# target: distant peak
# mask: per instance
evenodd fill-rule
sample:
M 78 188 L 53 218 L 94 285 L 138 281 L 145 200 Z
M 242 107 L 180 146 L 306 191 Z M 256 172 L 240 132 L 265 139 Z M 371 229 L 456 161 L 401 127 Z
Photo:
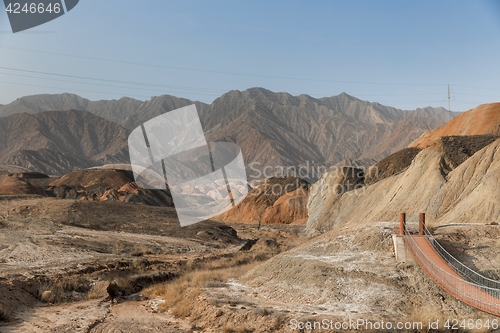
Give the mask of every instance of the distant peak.
M 260 87 L 253 87 L 248 89 L 245 91 L 254 92 L 265 92 L 274 93 L 273 91 Z
M 342 92 L 342 93 L 337 96 L 337 97 L 346 98 L 350 100 L 359 100 L 359 99 L 355 97 L 344 92 Z

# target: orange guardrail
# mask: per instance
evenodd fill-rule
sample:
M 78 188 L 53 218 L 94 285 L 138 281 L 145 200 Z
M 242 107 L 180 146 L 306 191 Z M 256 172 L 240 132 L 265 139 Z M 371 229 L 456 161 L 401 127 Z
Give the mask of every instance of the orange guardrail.
M 500 316 L 500 289 L 490 287 L 473 282 L 467 280 L 456 271 L 450 265 L 436 249 L 432 242 L 436 240 L 432 236 L 426 235 L 412 235 L 404 226 L 405 241 L 409 249 L 416 261 L 427 275 L 440 287 L 455 298 L 473 307 L 485 312 L 498 316 Z M 487 284 L 492 284 L 488 280 L 495 282 L 494 280 L 486 279 Z

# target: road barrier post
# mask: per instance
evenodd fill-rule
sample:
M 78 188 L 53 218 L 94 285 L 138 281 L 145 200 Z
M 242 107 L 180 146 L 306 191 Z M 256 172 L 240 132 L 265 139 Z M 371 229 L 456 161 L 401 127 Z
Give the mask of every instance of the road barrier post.
M 400 235 L 404 235 L 405 233 L 406 214 L 405 213 L 401 213 L 400 216 Z
M 419 234 L 421 235 L 425 235 L 425 213 L 420 213 L 419 226 Z

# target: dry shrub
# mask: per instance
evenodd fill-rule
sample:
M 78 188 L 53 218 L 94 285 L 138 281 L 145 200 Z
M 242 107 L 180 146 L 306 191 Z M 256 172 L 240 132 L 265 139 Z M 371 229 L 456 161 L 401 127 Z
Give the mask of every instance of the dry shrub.
M 236 329 L 236 333 L 245 333 L 250 332 L 242 325 L 238 326 Z
M 108 282 L 104 281 L 98 281 L 93 284 L 91 289 L 90 290 L 87 295 L 87 300 L 96 299 L 104 298 L 108 296 L 107 290 Z
M 46 303 L 52 303 L 57 304 L 75 300 L 72 294 L 73 291 L 82 294 L 82 295 L 90 290 L 91 284 L 87 280 L 83 278 L 73 277 L 69 277 L 56 281 L 50 282 L 40 285 L 38 292 L 38 298 L 42 301 Z
M 422 323 L 424 331 L 429 329 L 428 325 L 429 321 L 439 320 L 440 323 L 444 323 L 447 319 L 446 314 L 444 314 L 442 310 L 438 308 L 435 305 L 427 304 L 424 306 L 419 306 L 415 305 L 412 309 L 409 316 L 407 321 L 417 323 Z
M 197 269 L 210 270 L 225 269 L 231 267 L 245 265 L 255 260 L 253 254 L 246 252 L 238 252 L 230 256 L 219 258 L 218 259 L 209 261 L 202 264 Z M 185 268 L 189 270 L 189 265 Z
M 100 290 L 91 290 L 87 295 L 87 299 L 89 300 L 105 298 L 107 295 L 106 290 L 104 290 L 104 292 Z
M 285 323 L 285 319 L 286 320 L 283 314 L 277 314 L 271 327 L 275 330 L 278 330 L 282 328 Z
M 117 255 L 129 255 L 135 257 L 141 257 L 145 255 L 158 254 L 164 252 L 160 246 L 146 243 L 138 243 L 130 242 L 119 240 L 114 240 L 110 247 L 110 253 Z
M 126 250 L 126 245 L 122 244 L 123 243 L 118 240 L 117 240 L 113 242 L 112 246 L 111 253 L 115 255 L 122 255 Z
M 241 325 L 236 328 L 235 328 L 231 325 L 227 324 L 222 327 L 222 332 L 225 333 L 245 333 L 250 332 L 242 325 Z
M 61 283 L 55 283 L 50 285 L 49 285 L 40 289 L 40 300 L 45 303 L 62 303 L 66 301 L 67 301 L 67 297 L 63 287 Z
M 433 235 L 435 231 L 436 231 L 439 224 L 436 223 L 436 221 L 426 221 L 425 225 L 428 230 L 429 230 Z
M 133 256 L 137 257 L 141 257 L 145 255 L 157 254 L 161 254 L 163 252 L 161 247 L 157 246 L 154 246 L 150 244 L 145 244 L 135 243 L 130 250 L 130 255 Z
M 263 317 L 271 314 L 273 313 L 269 310 L 265 308 L 257 308 L 254 310 L 254 314 L 258 316 L 263 316 Z
M 242 265 L 244 266 L 224 268 L 209 270 L 198 270 L 189 272 L 167 284 L 156 285 L 144 290 L 143 294 L 151 298 L 159 296 L 166 301 L 160 305 L 158 309 L 159 312 L 164 312 L 170 309 L 175 317 L 187 317 L 191 315 L 195 303 L 203 288 L 224 284 L 229 278 L 237 278 L 254 266 L 254 264 Z
M 193 308 L 193 305 L 189 303 L 188 304 L 189 300 L 184 300 L 186 301 L 181 303 L 175 304 L 177 305 L 172 308 L 172 315 L 178 318 L 185 318 L 190 316 L 192 312 Z M 159 309 L 161 312 L 163 310 L 161 306 L 160 305 Z
M 234 330 L 232 326 L 227 324 L 222 327 L 222 333 L 234 333 Z
M 121 295 L 128 295 L 134 292 L 134 289 L 129 278 L 123 277 L 117 277 L 111 282 L 113 283 L 117 286 L 118 290 Z
M 194 288 L 190 288 L 184 292 L 185 298 L 181 301 L 176 303 L 172 308 L 172 316 L 184 318 L 191 315 L 194 309 L 194 305 L 198 297 L 201 293 L 200 289 Z

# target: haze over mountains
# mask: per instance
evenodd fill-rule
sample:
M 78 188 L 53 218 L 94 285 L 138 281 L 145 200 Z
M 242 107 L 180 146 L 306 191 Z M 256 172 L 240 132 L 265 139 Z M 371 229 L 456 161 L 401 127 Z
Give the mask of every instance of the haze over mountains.
M 2 117 L 20 113 L 24 113 L 33 114 L 45 111 L 64 111 L 72 109 L 88 111 L 105 119 L 117 122 L 121 122 L 125 118 L 129 116 L 139 109 L 143 102 L 131 98 L 125 97 L 118 100 L 110 100 L 92 101 L 73 94 L 63 93 L 65 94 L 53 94 L 55 95 L 45 94 L 27 96 L 17 99 L 11 103 L 0 107 L 0 116 Z
M 5 169 L 23 169 L 27 171 L 37 171 L 49 174 L 61 174 L 77 168 L 85 168 L 110 163 L 119 163 L 128 159 L 128 153 L 125 145 L 128 135 L 128 131 L 117 124 L 85 111 L 70 110 L 61 112 L 55 111 L 50 111 L 33 114 L 22 113 L 0 118 L 0 164 Z
M 299 166 L 307 163 L 311 165 L 360 164 L 366 166 L 408 145 L 425 131 L 443 125 L 455 116 L 442 108 L 428 108 L 406 111 L 360 100 L 346 94 L 318 99 L 305 95 L 295 96 L 285 93 L 276 93 L 260 88 L 253 88 L 245 91 L 231 91 L 218 98 L 210 105 L 166 95 L 155 97 L 145 102 L 125 97 L 118 100 L 90 101 L 73 94 L 39 95 L 20 98 L 8 105 L 0 106 L 0 165 L 4 169 L 16 167 L 52 174 L 62 174 L 76 169 L 112 163 L 128 163 L 127 138 L 129 131 L 146 121 L 171 110 L 195 103 L 208 141 L 228 141 L 237 143 L 241 148 L 247 164 L 253 166 L 246 171 L 252 178 L 264 178 L 260 171 L 266 166 Z M 64 112 L 45 112 L 51 110 Z

